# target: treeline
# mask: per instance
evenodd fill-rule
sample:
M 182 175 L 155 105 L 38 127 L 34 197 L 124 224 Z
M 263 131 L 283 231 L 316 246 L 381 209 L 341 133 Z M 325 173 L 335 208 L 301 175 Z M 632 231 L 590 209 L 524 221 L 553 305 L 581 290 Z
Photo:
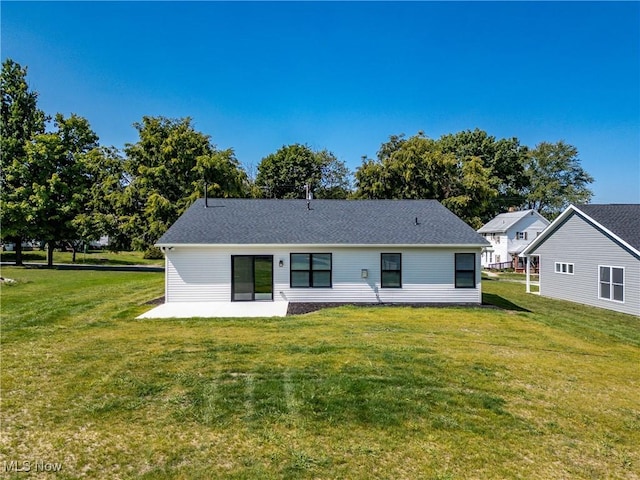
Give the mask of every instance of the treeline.
M 197 131 L 189 118 L 145 117 L 133 126 L 138 132 L 138 141 L 120 150 L 112 146 L 103 146 L 87 120 L 74 114 L 68 117 L 58 114 L 50 117 L 37 107 L 38 94 L 29 89 L 26 78 L 28 69 L 9 59 L 2 64 L 2 89 L 0 208 L 2 240 L 16 243 L 16 262 L 21 263 L 20 246 L 23 241 L 36 239 L 48 245 L 48 263 L 52 262 L 52 250 L 63 243 L 74 247 L 107 234 L 113 250 L 147 250 L 195 199 L 203 196 L 205 181 L 210 197 L 304 198 L 306 185 L 310 187 L 315 198 L 437 199 L 474 227 L 511 207 L 534 208 L 551 218 L 571 203 L 587 203 L 593 195 L 587 186 L 594 180 L 581 168 L 576 148 L 563 142 L 540 144 L 530 150 L 515 138 L 497 139 L 481 130 L 465 131 L 430 140 L 421 132 L 411 137 L 393 135 L 381 146 L 376 159 L 364 158 L 354 174 L 330 150 L 315 151 L 303 143 L 285 146 L 261 160 L 254 172 L 247 173 L 231 149 L 219 149 L 206 134 Z

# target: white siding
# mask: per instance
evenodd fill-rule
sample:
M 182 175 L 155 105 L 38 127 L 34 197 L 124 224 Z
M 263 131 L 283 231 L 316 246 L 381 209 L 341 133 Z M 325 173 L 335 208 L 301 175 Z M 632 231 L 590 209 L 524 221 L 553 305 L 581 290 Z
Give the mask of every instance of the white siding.
M 231 256 L 236 254 L 249 255 L 274 255 L 274 301 L 307 302 L 459 303 L 481 303 L 480 266 L 480 249 L 466 248 L 391 248 L 382 250 L 378 248 L 352 248 L 270 247 L 266 249 L 239 247 L 233 249 L 216 247 L 176 247 L 167 253 L 166 302 L 176 302 L 231 301 Z M 289 253 L 332 253 L 332 288 L 290 288 Z M 402 253 L 402 288 L 380 288 L 380 253 Z M 476 253 L 476 278 L 477 288 L 463 289 L 454 287 L 455 253 Z M 361 278 L 361 269 L 368 269 L 368 279 Z M 283 268 L 278 266 L 280 259 L 284 264 Z
M 482 256 L 482 266 L 486 267 L 491 264 L 507 262 L 511 261 L 507 250 L 508 248 L 508 236 L 504 233 L 501 234 L 497 233 L 492 236 L 489 232 L 485 238 L 491 243 L 492 255 L 487 250 Z
M 540 255 L 540 295 L 562 299 L 640 316 L 640 260 L 631 254 L 579 216 L 574 214 L 541 244 L 533 254 Z M 625 268 L 624 279 L 624 303 L 599 299 L 599 265 L 621 267 Z M 574 264 L 574 275 L 555 273 L 555 262 Z
M 512 262 L 514 257 L 508 252 L 520 251 L 529 244 L 549 225 L 548 221 L 544 220 L 537 214 L 528 214 L 520 219 L 505 232 L 499 233 L 495 233 L 493 239 L 491 233 L 484 234 L 486 239 L 490 242 L 493 250 L 493 255 L 489 255 L 489 252 L 485 252 L 482 256 L 482 266 L 486 267 L 491 264 L 499 263 Z M 524 232 L 528 235 L 526 240 L 518 240 L 517 235 L 518 232 Z

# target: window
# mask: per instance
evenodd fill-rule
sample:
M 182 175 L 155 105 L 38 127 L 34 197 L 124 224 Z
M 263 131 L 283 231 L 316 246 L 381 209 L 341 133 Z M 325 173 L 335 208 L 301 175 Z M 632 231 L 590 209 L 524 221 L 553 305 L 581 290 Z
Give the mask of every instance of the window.
M 402 288 L 401 271 L 401 253 L 381 253 L 381 288 Z
M 620 267 L 600 266 L 599 269 L 599 298 L 609 300 L 624 302 L 624 269 Z
M 527 240 L 528 238 L 528 236 L 527 232 L 516 232 L 516 239 L 519 240 Z
M 574 264 L 572 263 L 555 262 L 555 273 L 574 275 Z
M 332 253 L 292 253 L 290 256 L 290 286 L 293 288 L 332 288 L 332 280 L 331 276 L 332 270 Z
M 475 253 L 455 253 L 455 288 L 475 288 L 475 278 L 476 274 L 475 269 Z

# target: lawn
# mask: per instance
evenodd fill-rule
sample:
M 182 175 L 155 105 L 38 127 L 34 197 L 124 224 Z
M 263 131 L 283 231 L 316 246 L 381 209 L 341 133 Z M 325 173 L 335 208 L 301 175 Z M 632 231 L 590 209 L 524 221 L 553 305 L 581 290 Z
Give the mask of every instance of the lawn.
M 143 303 L 163 294 L 162 273 L 70 271 L 2 268 L 2 276 L 16 279 L 18 284 L 2 286 L 2 391 L 0 465 L 4 470 L 10 461 L 46 464 L 62 464 L 56 478 L 237 478 L 429 478 L 433 479 L 576 478 L 640 478 L 640 319 L 633 317 L 524 294 L 522 284 L 487 280 L 483 285 L 486 301 L 508 309 L 474 308 L 344 307 L 278 319 L 134 320 L 150 306 Z
M 106 250 L 90 250 L 86 252 L 77 252 L 75 264 L 121 265 L 164 265 L 164 259 L 143 259 L 144 252 L 113 252 Z M 46 251 L 36 250 L 31 251 L 24 251 L 22 255 L 23 263 L 47 263 Z M 72 252 L 54 251 L 53 262 L 63 264 L 72 264 Z M 0 253 L 0 261 L 15 263 L 15 251 L 8 252 L 4 251 Z

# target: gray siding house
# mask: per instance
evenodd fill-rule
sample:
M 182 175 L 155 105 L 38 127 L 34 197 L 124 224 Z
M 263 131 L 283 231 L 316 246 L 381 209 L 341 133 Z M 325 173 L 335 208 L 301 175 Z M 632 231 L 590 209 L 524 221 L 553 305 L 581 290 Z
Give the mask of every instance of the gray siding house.
M 522 252 L 525 256 L 538 258 L 540 267 L 539 286 L 539 295 L 571 301 L 640 316 L 640 204 L 613 204 L 603 205 L 593 204 L 580 206 L 570 206 L 538 237 Z M 530 292 L 529 274 L 527 274 L 527 291 Z
M 481 304 L 480 253 L 489 243 L 440 203 L 433 200 L 311 200 L 211 199 L 196 201 L 155 244 L 164 250 L 166 266 L 165 302 L 259 302 L 430 303 Z

